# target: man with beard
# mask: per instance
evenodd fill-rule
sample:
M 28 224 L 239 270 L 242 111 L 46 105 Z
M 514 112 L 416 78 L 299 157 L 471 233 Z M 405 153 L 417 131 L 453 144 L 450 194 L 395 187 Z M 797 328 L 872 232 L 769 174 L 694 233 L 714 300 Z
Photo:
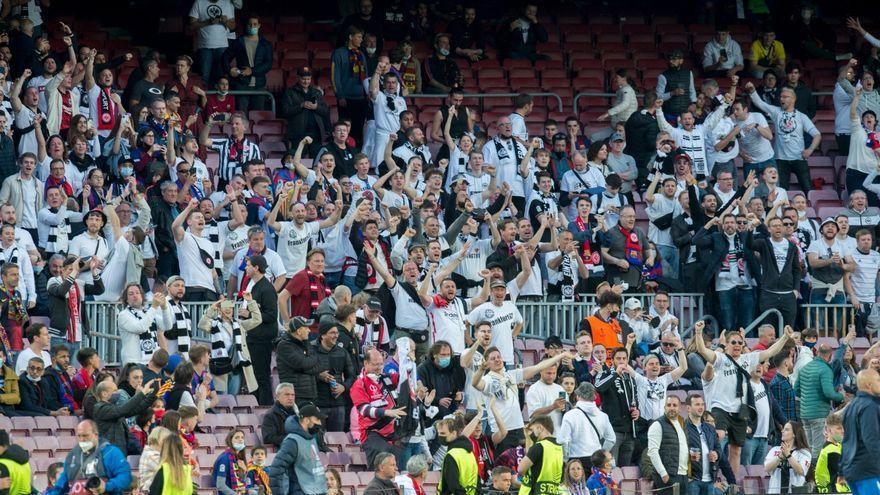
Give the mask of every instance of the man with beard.
M 354 365 L 345 349 L 337 345 L 339 337 L 339 330 L 337 326 L 332 324 L 321 324 L 318 341 L 313 344 L 314 352 L 318 362 L 318 368 L 322 371 L 316 376 L 317 390 L 317 397 L 314 403 L 329 415 L 325 425 L 326 431 L 344 431 L 346 398 L 343 394 L 350 389 L 356 377 L 356 372 Z
M 431 297 L 431 303 L 427 307 L 428 316 L 431 322 L 431 342 L 445 341 L 449 344 L 453 354 L 458 355 L 465 351 L 465 343 L 471 339 L 467 337 L 467 321 L 469 309 L 480 306 L 488 298 L 491 273 L 487 270 L 481 270 L 480 275 L 484 280 L 482 291 L 475 297 L 466 299 L 456 296 L 457 286 L 453 278 L 446 278 L 440 282 L 439 291 Z M 420 288 L 420 295 L 427 295 L 429 284 L 423 283 Z
M 393 149 L 392 155 L 399 168 L 405 170 L 413 157 L 417 157 L 421 159 L 423 166 L 427 166 L 432 163 L 432 156 L 430 150 L 425 141 L 425 135 L 420 126 L 414 126 L 406 130 L 406 142 L 401 146 Z M 381 151 L 383 157 L 387 157 L 384 146 L 381 150 L 377 147 L 377 152 Z M 392 165 L 386 161 L 386 166 L 391 167 Z
M 662 495 L 671 495 L 676 484 L 680 490 L 686 489 L 688 484 L 689 457 L 688 438 L 679 416 L 680 400 L 677 396 L 666 396 L 663 416 L 652 423 L 648 430 L 648 437 L 647 454 L 653 465 L 655 471 L 653 477 L 654 485 Z
M 835 304 L 845 304 L 845 294 L 843 288 L 843 279 L 846 273 L 851 272 L 855 269 L 855 264 L 853 259 L 836 237 L 839 229 L 834 219 L 830 217 L 824 220 L 820 227 L 821 237 L 810 244 L 806 252 L 812 283 L 812 288 L 810 298 L 810 303 Z
M 95 124 L 99 137 L 106 139 L 116 127 L 117 121 L 125 111 L 120 98 L 112 89 L 114 82 L 114 76 L 111 68 L 105 68 L 100 71 L 96 81 L 94 69 L 95 59 L 97 54 L 96 50 L 92 50 L 85 62 L 85 88 L 88 94 L 89 102 L 89 119 Z
M 525 212 L 525 203 L 526 197 L 524 179 L 521 173 L 522 163 L 528 150 L 524 145 L 513 138 L 512 124 L 508 116 L 501 116 L 497 122 L 498 134 L 484 144 L 482 151 L 485 164 L 494 165 L 497 172 L 497 182 L 502 183 L 506 182 L 510 185 L 513 203 L 519 212 Z M 534 169 L 534 160 L 530 157 L 527 166 L 529 170 Z
M 187 283 L 186 296 L 188 301 L 216 301 L 215 278 L 213 251 L 210 241 L 201 237 L 205 224 L 205 219 L 201 212 L 195 211 L 198 205 L 198 200 L 192 198 L 188 205 L 174 220 L 171 226 L 179 258 L 179 268 L 180 274 Z M 185 231 L 183 226 L 185 220 L 189 229 Z
M 96 209 L 86 213 L 84 221 L 86 227 L 86 231 L 74 237 L 71 241 L 68 250 L 68 254 L 83 257 L 91 256 L 97 258 L 103 263 L 107 261 L 110 250 L 107 241 L 103 235 L 103 231 L 104 227 L 107 223 L 107 216 L 100 210 Z M 88 273 L 83 273 L 78 277 L 84 282 L 90 282 L 90 277 Z M 84 189 L 84 197 L 89 196 Z
M 192 323 L 189 311 L 183 303 L 183 299 L 186 291 L 185 280 L 179 276 L 173 276 L 167 279 L 165 286 L 168 296 L 168 305 L 172 318 L 169 324 L 169 328 L 164 331 L 165 341 L 169 354 L 173 354 L 178 353 L 182 356 L 187 357 L 189 352 Z
M 656 93 L 661 105 L 670 118 L 676 118 L 695 106 L 697 100 L 697 96 L 694 84 L 693 73 L 688 69 L 682 67 L 684 58 L 681 50 L 674 50 L 668 55 L 669 66 L 658 78 L 657 82 Z M 663 115 L 657 115 L 659 125 Z
M 49 188 L 46 193 L 46 205 L 37 214 L 40 245 L 44 250 L 47 256 L 57 253 L 67 253 L 69 249 L 71 223 L 83 221 L 83 214 L 67 208 L 68 197 L 58 188 Z M 87 204 L 83 204 L 84 210 Z

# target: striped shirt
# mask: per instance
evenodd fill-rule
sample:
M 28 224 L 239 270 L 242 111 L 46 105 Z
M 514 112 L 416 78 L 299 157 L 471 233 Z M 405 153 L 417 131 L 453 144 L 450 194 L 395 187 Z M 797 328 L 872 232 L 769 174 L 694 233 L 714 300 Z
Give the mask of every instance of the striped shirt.
M 852 257 L 856 264 L 856 268 L 851 274 L 850 281 L 856 297 L 861 301 L 869 303 L 874 303 L 876 296 L 876 283 L 880 269 L 880 253 L 874 250 L 863 253 L 857 249 L 848 254 Z
M 262 157 L 258 145 L 245 138 L 238 144 L 232 136 L 227 137 L 212 139 L 208 149 L 219 153 L 219 162 L 218 173 L 220 178 L 228 182 L 232 179 L 234 175 L 242 173 L 242 168 L 243 164 L 252 159 L 259 159 Z

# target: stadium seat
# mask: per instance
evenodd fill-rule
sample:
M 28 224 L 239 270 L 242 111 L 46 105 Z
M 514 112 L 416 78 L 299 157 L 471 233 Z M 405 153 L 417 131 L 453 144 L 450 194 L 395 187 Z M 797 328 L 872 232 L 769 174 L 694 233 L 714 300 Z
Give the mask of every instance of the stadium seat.
M 238 413 L 252 413 L 255 407 L 259 405 L 255 396 L 251 395 L 236 395 L 237 406 L 233 408 L 233 412 Z

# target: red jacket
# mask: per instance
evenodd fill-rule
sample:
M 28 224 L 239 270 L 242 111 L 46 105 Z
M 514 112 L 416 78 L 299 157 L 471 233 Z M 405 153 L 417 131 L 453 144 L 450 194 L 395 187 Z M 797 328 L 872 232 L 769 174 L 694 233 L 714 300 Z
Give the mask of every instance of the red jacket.
M 383 386 L 382 382 L 377 382 L 366 376 L 363 369 L 349 391 L 354 406 L 358 412 L 360 431 L 360 439 L 363 444 L 369 431 L 374 431 L 386 438 L 390 438 L 395 428 L 395 422 L 393 418 L 382 417 L 384 410 L 394 408 L 395 403 L 389 389 Z

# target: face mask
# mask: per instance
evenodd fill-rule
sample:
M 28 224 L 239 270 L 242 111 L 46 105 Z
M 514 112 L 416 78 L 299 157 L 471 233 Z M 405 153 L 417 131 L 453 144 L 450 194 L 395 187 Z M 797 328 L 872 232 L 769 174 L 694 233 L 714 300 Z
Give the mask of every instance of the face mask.
M 120 174 L 123 178 L 127 178 L 131 176 L 135 170 L 131 167 L 123 167 L 121 168 L 120 169 Z
M 40 382 L 41 378 L 42 377 L 33 377 L 29 375 L 27 375 L 27 377 L 31 382 L 36 383 Z
M 804 341 L 804 345 L 808 348 L 812 349 L 816 346 L 817 342 L 814 342 Z
M 444 357 L 440 358 L 439 363 L 440 368 L 445 368 L 449 366 L 451 362 L 451 357 Z
M 94 446 L 94 443 L 90 441 L 79 441 L 78 444 L 80 448 L 83 452 L 87 452 L 91 451 Z
M 241 451 L 245 449 L 246 447 L 247 446 L 243 443 L 234 443 L 233 442 L 232 447 L 235 451 Z
M 836 443 L 842 443 L 843 437 L 843 435 L 838 434 L 835 434 L 831 435 L 832 440 Z
M 619 311 L 614 311 L 610 313 L 610 316 L 613 318 L 617 318 L 619 315 Z
M 376 47 L 367 47 L 365 50 L 367 54 L 372 56 L 376 51 Z
M 438 439 L 442 445 L 447 446 L 451 443 L 448 437 L 442 436 L 444 437 L 438 437 Z
M 538 442 L 538 438 L 537 437 L 534 433 L 530 433 L 529 436 L 529 438 L 533 444 Z
M 218 91 L 218 95 L 221 97 L 223 97 L 227 96 L 228 92 L 229 91 Z
M 258 34 L 259 28 L 253 27 L 248 27 L 247 30 L 247 34 L 251 36 L 254 36 Z
M 368 373 L 367 375 L 369 379 L 374 380 L 372 381 L 377 382 L 380 380 L 381 376 L 380 374 L 374 373 Z
M 315 426 L 311 426 L 308 430 L 309 433 L 313 434 L 317 434 L 320 430 L 320 426 L 318 425 L 313 425 Z
M 263 460 L 254 460 L 253 463 L 256 466 L 260 466 L 260 467 L 264 465 L 265 463 L 265 461 Z
M 450 51 L 449 50 L 444 48 L 439 50 L 440 54 L 444 56 L 448 56 L 450 53 Z

